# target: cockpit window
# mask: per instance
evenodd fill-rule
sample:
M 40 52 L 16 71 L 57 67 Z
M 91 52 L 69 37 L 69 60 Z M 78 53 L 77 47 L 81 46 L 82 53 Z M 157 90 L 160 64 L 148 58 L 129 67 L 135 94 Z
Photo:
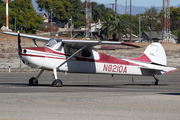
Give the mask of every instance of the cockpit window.
M 70 46 L 66 46 L 65 49 L 64 49 L 66 54 L 70 54 L 71 55 L 78 51 L 80 48 L 78 48 Z M 83 57 L 90 57 L 91 56 L 91 52 L 87 50 L 83 50 L 77 54 L 76 55 L 76 56 Z
M 61 41 L 63 40 L 59 39 L 52 39 L 48 41 L 45 45 L 45 47 L 50 47 L 54 49 L 59 50 L 61 48 L 62 42 Z
M 90 57 L 91 56 L 91 52 L 87 50 L 83 50 L 81 56 L 84 57 Z
M 65 49 L 65 53 L 72 55 L 73 54 L 78 51 L 78 48 L 73 47 L 69 46 L 66 46 Z M 81 54 L 79 53 L 77 54 L 75 55 L 78 56 Z

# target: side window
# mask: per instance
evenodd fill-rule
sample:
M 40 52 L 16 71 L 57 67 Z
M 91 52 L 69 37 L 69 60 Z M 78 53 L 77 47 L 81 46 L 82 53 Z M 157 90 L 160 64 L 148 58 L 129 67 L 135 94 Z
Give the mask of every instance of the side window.
M 78 51 L 78 49 L 73 47 L 67 46 L 65 48 L 65 53 L 68 54 L 72 55 L 73 54 Z M 80 53 L 79 53 L 77 54 L 76 55 L 76 56 L 80 56 Z
M 81 56 L 84 57 L 90 57 L 91 56 L 91 52 L 87 50 L 83 50 Z

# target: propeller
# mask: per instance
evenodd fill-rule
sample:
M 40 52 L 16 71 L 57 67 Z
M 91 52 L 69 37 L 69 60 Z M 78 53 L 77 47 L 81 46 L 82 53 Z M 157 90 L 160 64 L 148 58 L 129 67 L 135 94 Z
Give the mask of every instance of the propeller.
M 18 30 L 18 55 L 21 55 L 21 51 L 22 51 L 21 47 L 21 43 L 20 34 Z

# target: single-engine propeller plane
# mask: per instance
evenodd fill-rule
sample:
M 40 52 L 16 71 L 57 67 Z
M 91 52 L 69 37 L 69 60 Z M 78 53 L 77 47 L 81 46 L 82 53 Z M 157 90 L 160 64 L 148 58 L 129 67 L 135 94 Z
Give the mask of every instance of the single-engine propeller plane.
M 127 43 L 122 42 L 102 41 L 71 40 L 57 39 L 53 39 L 45 37 L 24 34 L 9 32 L 2 32 L 5 34 L 11 35 L 18 36 L 18 53 L 23 63 L 33 68 L 37 68 L 41 70 L 37 76 L 29 79 L 29 85 L 34 86 L 38 85 L 38 78 L 40 77 L 44 70 L 48 70 L 53 71 L 55 80 L 52 82 L 52 86 L 58 87 L 63 85 L 62 81 L 57 77 L 57 72 L 61 72 L 82 73 L 90 73 L 94 74 L 96 73 L 100 74 L 121 75 L 126 75 L 153 76 L 155 80 L 154 84 L 157 85 L 159 80 L 154 75 L 160 75 L 172 72 L 177 69 L 172 67 L 167 67 L 166 56 L 164 49 L 160 43 L 153 43 L 148 46 L 142 55 L 136 58 L 130 59 L 120 59 L 107 55 L 97 52 L 93 50 L 97 45 L 102 45 L 101 49 L 103 45 L 107 45 L 105 48 L 109 45 L 110 46 L 115 45 L 119 45 L 135 47 L 140 47 L 135 45 Z M 28 38 L 33 40 L 35 47 L 29 47 L 21 48 L 21 42 L 20 37 Z M 35 41 L 41 41 L 47 43 L 42 47 L 38 47 Z

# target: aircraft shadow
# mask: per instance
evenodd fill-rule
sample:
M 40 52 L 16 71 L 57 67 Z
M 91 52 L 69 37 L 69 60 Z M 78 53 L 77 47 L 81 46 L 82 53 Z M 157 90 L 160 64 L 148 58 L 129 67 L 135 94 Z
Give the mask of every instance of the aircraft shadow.
M 97 87 L 102 88 L 119 88 L 124 86 L 120 85 L 114 85 L 110 84 L 112 85 L 64 85 L 61 87 L 94 87 L 94 88 L 96 87 L 99 88 Z M 32 87 L 28 85 L 30 84 L 24 83 L 0 83 L 0 85 L 5 86 L 11 87 L 11 86 L 15 87 L 13 86 L 18 87 Z M 53 88 L 51 84 L 37 84 L 39 85 L 34 87 L 52 87 Z M 57 88 L 56 86 L 55 88 Z
M 152 84 L 122 84 L 125 86 L 168 86 L 168 84 L 160 84 L 156 85 Z
M 90 85 L 92 84 L 88 85 L 66 85 L 66 84 L 61 87 L 94 87 L 95 89 L 95 87 L 99 88 L 97 87 L 102 88 L 122 88 L 128 86 L 128 87 L 133 86 L 168 86 L 168 84 L 161 84 L 157 85 L 151 84 L 116 84 L 102 85 Z M 29 87 L 27 86 L 32 87 L 28 85 L 30 84 L 24 83 L 0 83 L 0 85 L 5 86 L 10 86 L 25 87 Z M 50 84 L 38 84 L 37 88 L 38 87 L 52 87 L 52 85 Z
M 30 85 L 26 83 L 0 83 L 0 85 L 7 86 L 11 86 L 24 87 L 28 87 Z M 52 85 L 50 84 L 40 84 L 37 86 L 48 86 L 48 87 Z
M 180 93 L 160 93 L 158 94 L 167 95 L 176 95 L 180 96 Z
M 120 88 L 121 87 L 122 88 L 124 86 L 120 85 L 63 85 L 63 87 L 88 87 L 101 88 Z
M 29 84 L 21 83 L 0 83 L 0 85 L 7 86 L 27 86 Z

